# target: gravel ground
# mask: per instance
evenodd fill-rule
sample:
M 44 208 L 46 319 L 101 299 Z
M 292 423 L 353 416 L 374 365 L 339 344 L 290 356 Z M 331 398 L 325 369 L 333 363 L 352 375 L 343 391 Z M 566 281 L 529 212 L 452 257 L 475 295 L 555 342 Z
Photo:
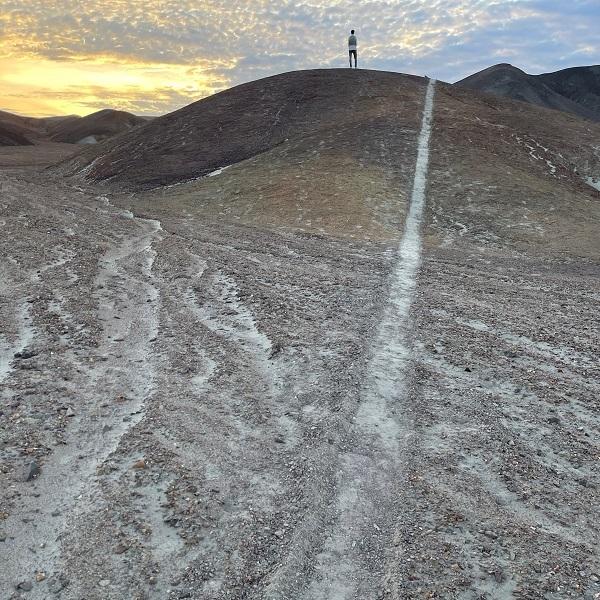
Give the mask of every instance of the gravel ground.
M 390 131 L 382 144 L 402 143 L 402 151 L 382 156 L 394 176 L 376 180 L 376 209 L 358 210 L 345 222 L 324 219 L 315 227 L 316 203 L 304 217 L 296 213 L 297 197 L 276 205 L 270 219 L 262 221 L 242 200 L 250 195 L 232 183 L 260 161 L 288 161 L 285 149 L 238 165 L 209 180 L 157 194 L 123 195 L 62 179 L 35 166 L 3 166 L 0 172 L 1 195 L 0 338 L 0 598 L 123 599 L 229 598 L 300 599 L 391 598 L 526 599 L 600 598 L 598 471 L 600 415 L 598 351 L 600 276 L 598 229 L 600 205 L 595 191 L 578 185 L 566 167 L 556 176 L 520 142 L 482 158 L 478 138 L 462 135 L 476 113 L 485 121 L 486 102 L 456 115 L 464 100 L 440 85 L 436 102 L 420 270 L 408 303 L 399 308 L 395 278 L 412 186 L 425 87 L 420 84 L 401 132 Z M 399 324 L 400 355 L 387 358 L 403 370 L 382 401 L 371 390 L 390 374 L 376 370 L 382 327 L 398 309 L 411 317 Z M 540 197 L 551 193 L 570 202 L 549 219 Z M 499 177 L 505 159 L 519 176 Z M 559 245 L 555 235 L 564 221 L 566 234 Z M 560 152 L 568 165 L 575 151 Z M 535 138 L 552 151 L 540 130 Z

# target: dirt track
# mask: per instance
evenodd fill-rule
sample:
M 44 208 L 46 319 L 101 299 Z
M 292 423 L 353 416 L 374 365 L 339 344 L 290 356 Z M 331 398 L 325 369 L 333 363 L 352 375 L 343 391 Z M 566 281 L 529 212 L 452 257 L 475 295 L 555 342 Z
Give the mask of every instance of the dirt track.
M 388 371 L 381 374 L 390 394 L 368 405 L 379 329 L 389 307 L 414 176 L 425 88 L 418 85 L 414 111 L 407 112 L 402 151 L 386 159 L 395 176 L 376 183 L 378 208 L 342 223 L 325 221 L 319 234 L 310 214 L 297 217 L 294 205 L 274 208 L 271 227 L 257 222 L 242 188 L 221 219 L 201 197 L 203 184 L 224 204 L 240 173 L 233 167 L 211 180 L 173 191 L 172 202 L 73 184 L 32 167 L 2 169 L 2 238 L 0 374 L 2 410 L 0 554 L 0 598 L 128 599 L 133 598 L 316 598 L 600 598 L 598 486 L 600 374 L 597 355 L 599 282 L 598 243 L 584 232 L 559 248 L 535 227 L 554 227 L 544 211 L 515 203 L 498 216 L 497 168 L 450 137 L 457 134 L 442 125 L 455 105 L 442 89 L 436 103 L 423 227 L 423 257 L 405 330 L 402 394 Z M 588 212 L 585 227 L 597 226 L 600 209 L 594 195 L 570 190 L 572 204 Z M 22 469 L 35 460 L 41 475 L 21 482 Z M 520 209 L 529 216 L 522 228 L 509 231 Z M 516 197 L 529 180 L 512 179 Z M 382 144 L 399 143 L 392 131 Z M 465 172 L 448 175 L 448 163 Z M 474 182 L 482 200 L 472 200 Z M 576 215 L 563 220 L 575 228 Z

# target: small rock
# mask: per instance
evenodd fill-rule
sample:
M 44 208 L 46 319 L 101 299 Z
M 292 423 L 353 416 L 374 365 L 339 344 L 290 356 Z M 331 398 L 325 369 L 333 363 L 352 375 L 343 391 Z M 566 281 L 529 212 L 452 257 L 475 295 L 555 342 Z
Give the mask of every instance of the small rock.
M 24 466 L 21 473 L 20 480 L 23 481 L 30 481 L 39 476 L 40 472 L 40 468 L 36 461 L 31 461 Z
M 144 459 L 139 459 L 133 464 L 132 468 L 137 469 L 146 469 L 146 463 Z
M 37 355 L 38 353 L 34 351 L 28 350 L 23 350 L 25 351 L 15 353 L 13 358 L 20 359 L 28 359 L 33 357 Z
M 285 442 L 285 440 L 283 436 L 281 435 L 277 435 L 274 439 L 275 442 L 279 444 L 284 444 Z
M 24 581 L 19 583 L 16 587 L 17 590 L 19 590 L 27 592 L 31 591 L 33 587 L 32 583 L 29 581 Z
M 274 535 L 279 538 L 283 538 L 284 534 L 285 533 L 281 530 L 278 530 L 274 532 Z
M 464 370 L 466 372 L 470 372 L 468 373 L 472 372 L 472 369 L 470 367 L 466 367 Z
M 553 417 L 548 418 L 548 423 L 553 424 L 560 424 L 560 418 L 555 416 L 551 416 Z
M 51 593 L 56 594 L 62 591 L 68 584 L 68 579 L 62 575 L 57 576 L 53 577 L 48 580 L 48 588 Z
M 122 554 L 126 552 L 129 548 L 127 545 L 120 543 L 114 548 L 114 553 L 117 554 Z
M 46 579 L 46 574 L 43 572 L 37 572 L 35 577 L 37 582 L 40 582 Z
M 106 579 L 103 579 L 99 581 L 98 584 L 100 587 L 107 587 L 109 584 L 110 586 L 110 580 Z

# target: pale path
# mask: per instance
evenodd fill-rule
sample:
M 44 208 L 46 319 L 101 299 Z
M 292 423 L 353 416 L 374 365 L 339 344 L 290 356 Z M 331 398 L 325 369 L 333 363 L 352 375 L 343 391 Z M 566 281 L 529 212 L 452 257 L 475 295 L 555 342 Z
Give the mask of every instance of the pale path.
M 133 219 L 125 235 L 115 235 L 111 245 L 100 260 L 94 293 L 98 295 L 98 316 L 103 325 L 96 353 L 87 355 L 85 365 L 76 353 L 67 354 L 69 360 L 85 373 L 85 379 L 79 382 L 77 402 L 64 445 L 58 446 L 45 462 L 41 473 L 22 494 L 18 513 L 9 516 L 3 523 L 3 528 L 10 540 L 10 551 L 3 554 L 0 572 L 0 591 L 7 591 L 20 581 L 30 580 L 34 572 L 41 570 L 50 576 L 60 565 L 61 537 L 69 528 L 74 515 L 89 509 L 93 511 L 97 489 L 95 471 L 117 447 L 122 438 L 142 419 L 146 404 L 154 390 L 154 373 L 150 340 L 157 335 L 159 291 L 155 284 L 152 270 L 156 252 L 152 245 L 162 239 L 160 222 L 154 220 L 138 218 L 111 205 L 106 198 L 97 198 L 108 208 L 106 213 L 116 219 Z M 36 333 L 26 327 L 27 304 L 23 304 L 19 338 L 12 348 L 22 351 L 34 338 Z M 33 588 L 28 597 L 33 599 L 49 597 L 45 584 Z M 10 372 L 0 360 L 0 380 Z M 120 350 L 121 342 L 126 342 L 127 351 Z
M 315 565 L 315 577 L 303 597 L 315 600 L 346 600 L 352 598 L 370 599 L 378 597 L 386 576 L 382 559 L 396 517 L 392 509 L 394 489 L 403 479 L 403 449 L 411 432 L 403 428 L 401 409 L 407 390 L 410 366 L 409 316 L 421 257 L 421 224 L 425 201 L 435 86 L 435 80 L 430 80 L 427 89 L 419 141 L 411 203 L 399 249 L 399 259 L 390 283 L 390 296 L 375 339 L 353 432 L 360 445 L 342 456 L 337 489 L 337 509 L 339 517 L 331 535 L 326 541 Z

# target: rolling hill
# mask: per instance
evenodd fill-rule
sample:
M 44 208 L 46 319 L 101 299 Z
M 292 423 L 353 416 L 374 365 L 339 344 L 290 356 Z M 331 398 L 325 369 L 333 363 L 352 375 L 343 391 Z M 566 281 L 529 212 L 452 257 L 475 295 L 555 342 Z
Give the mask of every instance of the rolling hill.
M 83 144 L 87 143 L 92 144 L 99 142 L 136 127 L 145 124 L 147 120 L 127 112 L 108 109 L 104 109 L 81 118 L 57 124 L 51 131 L 50 140 L 57 142 Z
M 127 112 L 105 109 L 84 117 L 74 115 L 38 118 L 21 116 L 0 110 L 0 145 L 29 145 L 49 142 L 77 144 L 82 143 L 97 143 L 117 134 L 148 122 L 147 118 L 138 117 Z
M 498 64 L 459 81 L 455 85 L 492 94 L 506 97 L 569 113 L 595 121 L 600 121 L 600 66 L 578 67 L 540 75 L 530 75 L 510 64 Z
M 48 168 L 7 166 L 0 151 L 2 195 L 0 381 L 4 398 L 0 424 L 1 588 L 34 599 L 191 598 L 195 600 L 393 600 L 509 598 L 563 600 L 598 596 L 600 375 L 598 345 L 600 282 L 600 191 L 593 185 L 600 175 L 600 124 L 568 113 L 414 76 L 349 69 L 294 72 L 239 86 L 131 130 Z

